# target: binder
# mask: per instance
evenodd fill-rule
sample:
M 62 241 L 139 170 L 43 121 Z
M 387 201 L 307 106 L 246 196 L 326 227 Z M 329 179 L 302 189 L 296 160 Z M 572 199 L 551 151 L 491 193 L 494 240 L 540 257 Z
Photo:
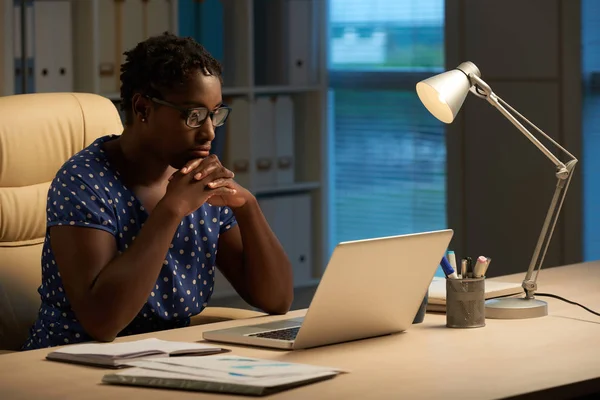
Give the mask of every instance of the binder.
M 115 25 L 120 21 L 120 26 L 116 26 L 116 32 L 120 34 L 120 43 L 115 42 L 116 46 L 115 58 L 117 59 L 117 77 L 119 74 L 119 69 L 120 65 L 125 59 L 124 52 L 133 48 L 140 42 L 146 39 L 143 34 L 144 28 L 144 20 L 148 16 L 143 13 L 143 4 L 142 0 L 114 0 L 117 7 L 115 11 Z M 122 8 L 122 12 L 118 11 Z
M 254 100 L 252 119 L 252 137 L 254 142 L 252 149 L 253 154 L 252 161 L 252 167 L 255 178 L 253 184 L 253 188 L 268 188 L 276 185 L 275 147 L 274 108 L 274 99 L 267 97 L 259 97 Z
M 311 53 L 312 31 L 313 27 L 312 20 L 312 0 L 288 0 L 288 28 L 289 48 L 288 59 L 289 81 L 290 85 L 295 86 L 302 86 L 311 84 L 312 80 L 310 76 L 311 62 Z
M 259 204 L 264 215 L 271 229 L 281 244 L 291 262 L 293 258 L 294 250 L 294 232 L 296 228 L 290 218 L 293 214 L 293 198 L 290 196 L 278 196 L 259 199 Z
M 171 30 L 171 3 L 166 0 L 103 0 L 97 2 L 98 23 L 101 31 L 99 41 L 99 65 L 95 67 L 100 75 L 100 93 L 112 93 L 120 91 L 120 66 L 125 60 L 124 52 L 131 50 L 139 43 L 151 36 L 155 36 Z
M 259 86 L 282 85 L 288 85 L 289 81 L 288 60 L 288 8 L 288 0 L 280 0 L 276 1 L 268 0 L 254 0 L 254 65 L 255 85 Z
M 27 0 L 26 5 L 26 54 L 22 55 L 21 20 L 21 1 L 14 0 L 13 26 L 14 66 L 14 94 L 30 93 L 35 91 L 34 70 L 34 50 L 33 43 L 34 39 L 33 28 L 33 0 Z M 23 74 L 27 74 L 26 87 L 23 87 L 22 80 Z M 22 57 L 26 57 L 26 68 L 23 72 L 22 63 Z
M 294 105 L 292 99 L 289 95 L 283 95 L 276 98 L 273 115 L 274 119 L 276 152 L 276 185 L 286 185 L 294 183 L 295 178 L 294 141 Z
M 311 212 L 312 202 L 310 194 L 296 194 L 290 195 L 259 198 L 259 204 L 265 218 L 284 249 L 292 265 L 295 287 L 308 283 L 312 278 L 312 216 Z
M 172 32 L 172 28 L 170 19 L 171 17 L 171 8 L 170 1 L 166 0 L 142 0 L 146 5 L 142 5 L 143 14 L 142 23 L 142 36 L 145 38 L 152 36 L 163 34 L 166 31 Z
M 223 4 L 223 13 L 222 17 L 224 41 L 228 44 L 222 47 L 222 58 L 223 77 L 224 85 L 228 87 L 242 87 L 250 85 L 250 76 L 247 71 L 247 64 L 250 59 L 249 49 L 247 37 L 248 35 L 248 14 L 251 10 L 247 6 L 250 2 L 235 0 L 222 0 Z
M 117 3 L 122 3 L 122 25 L 121 27 L 123 51 L 127 51 L 149 37 L 162 34 L 166 31 L 170 31 L 170 2 L 166 0 L 130 0 L 126 1 L 120 0 L 113 0 Z
M 312 278 L 312 236 L 312 198 L 310 194 L 305 193 L 291 196 L 292 217 L 293 235 L 293 244 L 289 255 L 293 269 L 295 286 L 308 283 Z
M 97 4 L 90 1 L 77 1 L 71 2 L 72 24 L 72 35 L 76 40 L 72 39 L 73 55 L 73 85 L 76 91 L 83 92 L 100 93 L 100 81 L 98 76 L 99 58 L 98 44 L 99 38 L 99 31 L 97 9 Z
M 225 125 L 226 129 L 226 153 L 224 165 L 229 169 L 234 172 L 236 181 L 245 188 L 250 189 L 251 181 L 251 139 L 249 126 L 250 124 L 250 102 L 245 98 L 234 98 L 230 103 L 233 110 Z
M 14 67 L 13 34 L 14 4 L 5 2 L 0 4 L 0 77 L 0 96 L 12 94 L 14 91 Z
M 73 92 L 73 65 L 72 42 L 71 7 L 70 0 L 56 0 L 54 1 L 33 1 L 34 19 L 33 29 L 34 33 L 34 52 L 35 92 Z
M 313 8 L 316 3 L 312 0 L 254 0 L 254 44 L 255 48 L 254 65 L 255 84 L 259 86 L 278 85 L 305 86 L 316 83 L 317 68 L 316 59 L 313 55 L 313 51 L 317 46 L 314 30 L 315 25 Z

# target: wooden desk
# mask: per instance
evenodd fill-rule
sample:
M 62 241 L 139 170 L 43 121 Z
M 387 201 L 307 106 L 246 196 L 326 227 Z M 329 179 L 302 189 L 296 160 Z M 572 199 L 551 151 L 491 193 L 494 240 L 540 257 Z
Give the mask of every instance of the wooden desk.
M 290 399 L 494 399 L 511 397 L 558 399 L 600 391 L 600 319 L 576 306 L 546 297 L 548 301 L 550 316 L 528 320 L 487 320 L 487 327 L 469 330 L 446 329 L 444 315 L 427 314 L 424 322 L 400 334 L 300 351 L 289 352 L 230 346 L 235 354 L 337 367 L 352 371 L 331 380 L 287 391 L 271 397 Z M 157 398 L 201 399 L 209 397 L 234 398 L 215 394 L 105 385 L 100 383 L 101 378 L 108 370 L 44 361 L 48 349 L 0 355 L 0 399 L 70 399 Z M 600 262 L 542 270 L 539 283 L 540 292 L 548 292 L 560 295 L 596 310 L 600 310 Z M 181 341 L 199 341 L 204 329 L 246 324 L 239 320 L 117 339 L 123 341 L 152 337 Z M 521 281 L 523 274 L 500 278 L 504 280 Z M 302 315 L 305 311 L 293 311 L 292 316 Z M 260 317 L 272 320 L 284 317 Z

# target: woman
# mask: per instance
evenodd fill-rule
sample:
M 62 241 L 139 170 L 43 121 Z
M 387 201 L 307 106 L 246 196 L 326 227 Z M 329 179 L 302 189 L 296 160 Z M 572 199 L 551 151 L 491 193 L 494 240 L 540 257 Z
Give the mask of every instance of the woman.
M 94 340 L 111 341 L 117 336 L 187 326 L 191 316 L 200 313 L 210 300 L 216 265 L 244 300 L 268 313 L 279 314 L 288 312 L 292 299 L 292 276 L 290 262 L 262 214 L 257 201 L 250 192 L 235 182 L 233 173 L 224 167 L 216 156 L 209 154 L 215 127 L 224 124 L 231 110 L 222 104 L 220 64 L 193 40 L 166 34 L 143 41 L 126 54 L 126 61 L 121 67 L 121 94 L 126 120 L 123 134 L 102 137 L 67 161 L 60 169 L 50 187 L 47 205 L 47 232 L 42 255 L 42 286 L 38 289 L 43 301 L 38 316 L 23 350 Z

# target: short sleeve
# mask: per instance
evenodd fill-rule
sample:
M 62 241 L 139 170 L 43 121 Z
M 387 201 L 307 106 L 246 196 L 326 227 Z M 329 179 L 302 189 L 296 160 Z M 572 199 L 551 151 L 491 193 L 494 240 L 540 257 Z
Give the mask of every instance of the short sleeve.
M 60 170 L 49 188 L 47 207 L 47 226 L 68 225 L 94 228 L 104 230 L 116 235 L 117 231 L 116 217 L 110 196 L 107 192 L 103 192 L 101 182 L 92 170 L 76 164 L 68 164 Z
M 221 234 L 227 231 L 237 224 L 233 211 L 228 207 L 220 207 L 220 234 Z

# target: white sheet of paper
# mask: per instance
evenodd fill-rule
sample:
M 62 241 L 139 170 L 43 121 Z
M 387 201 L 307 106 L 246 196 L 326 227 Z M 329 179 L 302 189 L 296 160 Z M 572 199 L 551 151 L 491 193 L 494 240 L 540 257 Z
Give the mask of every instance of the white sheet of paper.
M 311 377 L 332 375 L 338 373 L 332 370 L 307 373 L 289 374 L 269 376 L 251 376 L 199 368 L 189 367 L 166 363 L 157 363 L 149 361 L 136 361 L 128 364 L 138 368 L 142 368 L 146 370 L 158 371 L 188 375 L 199 380 L 207 380 L 221 382 L 262 385 L 269 384 L 279 384 L 282 382 L 290 382 L 312 378 Z
M 117 375 L 121 375 L 137 377 L 147 377 L 169 379 L 178 379 L 240 384 L 249 386 L 266 387 L 270 387 L 308 380 L 324 376 L 329 376 L 333 372 L 323 372 L 310 374 L 278 376 L 274 377 L 248 377 L 232 376 L 225 374 L 220 377 L 215 376 L 191 374 L 179 372 L 176 370 L 170 371 L 135 367 L 117 373 Z
M 200 369 L 212 371 L 218 371 L 230 374 L 252 377 L 270 377 L 288 375 L 298 375 L 329 372 L 346 372 L 339 369 L 326 367 L 284 362 L 231 355 L 214 355 L 216 356 L 196 357 L 183 357 L 154 359 L 146 361 L 149 363 L 156 363 Z M 140 366 L 136 361 L 127 365 Z

